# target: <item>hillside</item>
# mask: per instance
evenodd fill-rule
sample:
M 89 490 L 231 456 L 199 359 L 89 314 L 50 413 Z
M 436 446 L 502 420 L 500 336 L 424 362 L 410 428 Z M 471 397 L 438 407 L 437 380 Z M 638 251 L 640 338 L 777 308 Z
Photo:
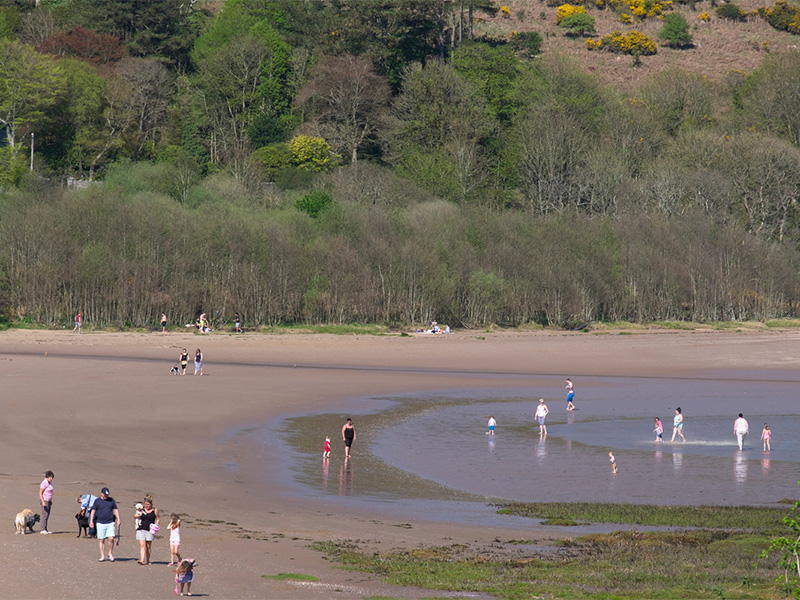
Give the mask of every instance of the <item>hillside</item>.
M 717 17 L 711 2 L 696 2 L 694 10 L 687 4 L 673 4 L 673 11 L 683 14 L 689 24 L 695 47 L 687 50 L 678 50 L 667 47 L 658 39 L 657 32 L 664 24 L 660 18 L 650 18 L 631 24 L 620 23 L 618 12 L 607 9 L 597 10 L 592 2 L 585 3 L 587 13 L 596 18 L 596 39 L 618 29 L 624 32 L 637 29 L 658 43 L 658 54 L 642 58 L 640 67 L 632 68 L 632 57 L 586 50 L 585 38 L 569 38 L 556 23 L 556 7 L 539 0 L 509 0 L 498 4 L 506 5 L 511 16 L 500 14 L 476 25 L 476 33 L 504 39 L 514 31 L 536 31 L 543 37 L 542 52 L 574 55 L 587 70 L 597 74 L 611 83 L 627 88 L 632 87 L 659 71 L 676 67 L 697 72 L 712 79 L 717 79 L 734 70 L 751 73 L 769 52 L 783 52 L 796 50 L 800 41 L 799 36 L 774 29 L 759 16 L 749 16 L 745 22 L 734 22 Z M 737 4 L 746 13 L 775 4 L 766 0 L 743 0 Z M 707 12 L 711 18 L 702 23 L 697 16 Z

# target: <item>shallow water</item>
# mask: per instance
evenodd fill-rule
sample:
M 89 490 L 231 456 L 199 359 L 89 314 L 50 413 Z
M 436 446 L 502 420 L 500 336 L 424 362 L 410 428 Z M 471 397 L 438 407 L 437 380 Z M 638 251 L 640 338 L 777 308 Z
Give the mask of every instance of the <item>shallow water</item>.
M 284 468 L 298 495 L 331 501 L 345 499 L 387 508 L 400 516 L 426 515 L 431 518 L 469 522 L 495 521 L 485 503 L 497 499 L 537 502 L 566 501 L 673 504 L 771 504 L 800 494 L 800 417 L 796 400 L 800 379 L 794 372 L 708 373 L 707 377 L 689 379 L 596 377 L 576 380 L 576 410 L 568 414 L 560 380 L 554 380 L 554 388 L 523 388 L 508 390 L 461 390 L 358 400 L 351 407 L 358 434 L 351 461 L 344 462 L 340 431 L 343 420 L 339 414 L 301 415 L 289 418 L 280 426 L 292 450 Z M 739 452 L 732 426 L 738 412 L 743 412 L 751 427 L 743 452 Z M 547 420 L 548 436 L 540 437 L 533 415 L 540 396 L 545 398 L 551 412 Z M 683 407 L 686 442 L 669 443 L 675 406 Z M 773 433 L 773 451 L 763 453 L 760 437 L 764 422 L 769 422 Z M 665 427 L 664 443 L 654 443 L 653 418 L 659 415 Z M 333 448 L 332 459 L 323 462 L 321 455 L 325 435 L 330 435 Z M 486 435 L 489 414 L 498 421 L 496 436 Z M 620 473 L 613 475 L 608 460 L 608 451 L 615 453 Z

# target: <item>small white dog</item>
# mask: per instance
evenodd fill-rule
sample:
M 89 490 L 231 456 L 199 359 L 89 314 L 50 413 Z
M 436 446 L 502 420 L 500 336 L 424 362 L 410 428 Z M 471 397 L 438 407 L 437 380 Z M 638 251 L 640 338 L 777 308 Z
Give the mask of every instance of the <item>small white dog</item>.
M 141 517 L 143 514 L 143 503 L 137 503 L 134 506 L 135 510 L 135 514 L 134 514 L 137 531 L 141 525 Z

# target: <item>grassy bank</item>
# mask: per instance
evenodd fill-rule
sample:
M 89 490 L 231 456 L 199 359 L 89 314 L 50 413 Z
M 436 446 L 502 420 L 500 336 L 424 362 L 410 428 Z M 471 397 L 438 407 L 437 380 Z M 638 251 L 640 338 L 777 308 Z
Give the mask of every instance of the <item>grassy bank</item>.
M 789 509 L 750 507 L 671 507 L 595 504 L 509 504 L 500 508 L 500 512 L 539 518 L 699 528 L 673 531 L 623 531 L 569 538 L 543 546 L 524 539 L 495 540 L 492 544 L 457 545 L 377 552 L 354 541 L 314 543 L 313 548 L 330 556 L 345 569 L 379 574 L 392 584 L 452 592 L 485 593 L 501 599 L 544 598 L 674 599 L 679 598 L 770 599 L 785 598 L 786 594 L 776 579 L 782 574 L 776 558 L 760 559 L 759 555 L 781 531 L 783 517 Z

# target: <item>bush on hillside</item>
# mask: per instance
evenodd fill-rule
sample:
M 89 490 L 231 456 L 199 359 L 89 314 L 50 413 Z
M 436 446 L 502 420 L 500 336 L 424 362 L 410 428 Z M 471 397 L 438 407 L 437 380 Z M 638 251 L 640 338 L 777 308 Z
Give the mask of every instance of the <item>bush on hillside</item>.
M 525 56 L 533 57 L 539 54 L 540 49 L 542 42 L 542 37 L 539 33 L 531 31 L 532 32 L 523 32 L 517 33 L 510 38 L 509 43 L 513 50 Z
M 577 14 L 586 13 L 585 9 L 581 6 L 579 6 L 568 4 L 563 4 L 557 8 L 556 15 L 556 25 L 560 25 L 562 21 L 573 14 Z
M 295 203 L 297 209 L 307 213 L 313 218 L 315 218 L 324 210 L 332 205 L 333 200 L 329 193 L 315 191 L 305 195 Z
M 664 17 L 664 25 L 658 33 L 660 39 L 665 40 L 670 47 L 681 49 L 689 48 L 693 46 L 692 37 L 688 30 L 689 26 L 684 16 L 679 13 L 670 13 Z
M 715 9 L 715 13 L 719 18 L 735 21 L 744 21 L 746 17 L 746 13 L 739 8 L 736 4 L 728 3 L 720 6 Z
M 779 30 L 788 31 L 794 34 L 800 34 L 800 8 L 793 6 L 789 6 L 785 0 L 778 0 L 772 8 L 759 8 L 758 13 L 774 28 Z
M 599 48 L 605 48 L 614 53 L 645 56 L 657 54 L 657 47 L 654 41 L 647 36 L 636 30 L 633 30 L 625 34 L 617 30 L 606 36 L 602 36 L 601 43 L 595 45 Z
M 585 13 L 573 13 L 573 14 L 562 20 L 558 26 L 567 29 L 567 35 L 572 36 L 582 36 L 588 33 L 595 33 L 595 18 Z

